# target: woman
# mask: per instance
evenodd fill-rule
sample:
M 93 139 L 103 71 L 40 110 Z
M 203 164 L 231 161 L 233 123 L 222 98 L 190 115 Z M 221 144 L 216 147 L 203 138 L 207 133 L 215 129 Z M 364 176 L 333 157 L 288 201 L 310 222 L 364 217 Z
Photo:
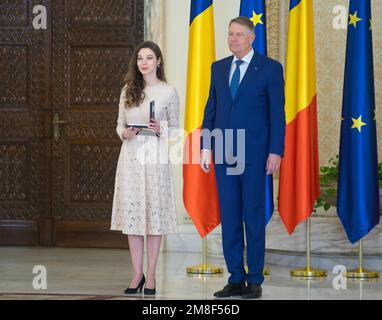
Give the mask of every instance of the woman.
M 173 185 L 170 168 L 168 161 L 163 161 L 163 154 L 168 154 L 166 137 L 178 128 L 179 100 L 176 90 L 170 85 L 166 83 L 161 50 L 156 44 L 150 41 L 145 41 L 136 48 L 131 60 L 129 70 L 125 78 L 125 85 L 122 90 L 119 106 L 117 133 L 123 141 L 117 166 L 111 225 L 111 230 L 119 230 L 128 235 L 129 246 L 134 270 L 134 275 L 129 286 L 124 292 L 128 294 L 140 293 L 145 284 L 144 294 L 156 294 L 155 272 L 163 233 L 177 233 L 177 227 Z M 143 271 L 144 236 L 147 235 L 147 265 L 146 278 Z M 149 124 L 146 130 L 127 125 L 133 123 L 144 123 Z M 150 104 L 153 100 L 155 104 L 155 118 L 150 120 Z

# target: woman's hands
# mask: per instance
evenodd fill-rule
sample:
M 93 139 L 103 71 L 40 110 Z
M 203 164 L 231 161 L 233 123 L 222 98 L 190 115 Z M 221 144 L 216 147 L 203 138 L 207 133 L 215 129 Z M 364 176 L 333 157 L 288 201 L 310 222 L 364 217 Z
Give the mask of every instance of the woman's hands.
M 122 134 L 122 139 L 126 140 L 131 138 L 135 135 L 140 131 L 143 130 L 139 128 L 129 127 L 123 131 Z M 154 119 L 151 119 L 149 124 L 148 128 L 154 131 L 158 137 L 161 133 L 161 130 L 159 122 Z
M 150 119 L 149 128 L 150 129 L 154 130 L 155 133 L 159 136 L 161 132 L 160 125 L 155 119 Z
M 129 127 L 122 132 L 122 137 L 124 140 L 129 139 L 138 133 L 141 129 L 132 127 Z

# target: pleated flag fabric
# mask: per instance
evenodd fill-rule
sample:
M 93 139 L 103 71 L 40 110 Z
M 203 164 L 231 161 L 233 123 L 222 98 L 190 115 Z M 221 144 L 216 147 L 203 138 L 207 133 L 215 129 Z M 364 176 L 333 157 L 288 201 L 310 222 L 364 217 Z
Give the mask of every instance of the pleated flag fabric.
M 349 23 L 348 28 L 343 97 L 339 168 L 337 211 L 350 242 L 354 243 L 363 238 L 373 227 L 379 223 L 380 216 L 379 209 L 378 164 L 376 129 L 376 119 L 373 62 L 371 0 L 351 0 L 349 7 Z
M 187 134 L 184 151 L 183 178 L 183 201 L 185 207 L 201 237 L 205 236 L 220 224 L 220 213 L 214 166 L 212 165 L 209 173 L 207 174 L 202 171 L 199 165 L 200 145 L 200 129 L 203 121 L 204 111 L 209 92 L 211 73 L 211 66 L 215 59 L 215 50 L 213 4 L 213 0 L 192 0 L 191 3 L 188 56 L 188 65 L 186 95 L 185 118 L 185 129 Z
M 313 19 L 313 0 L 290 0 L 290 6 L 289 17 L 285 88 L 286 100 L 285 110 L 286 114 L 286 126 L 285 153 L 281 164 L 278 207 L 281 218 L 289 234 L 292 234 L 298 224 L 310 217 L 319 194 L 319 168 L 317 122 L 317 102 L 316 77 Z

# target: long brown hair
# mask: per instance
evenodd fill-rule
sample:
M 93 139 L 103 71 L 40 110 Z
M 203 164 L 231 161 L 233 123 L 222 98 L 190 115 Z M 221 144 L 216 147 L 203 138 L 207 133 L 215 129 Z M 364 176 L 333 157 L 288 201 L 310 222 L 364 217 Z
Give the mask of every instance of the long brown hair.
M 143 77 L 141 73 L 138 68 L 137 64 L 138 54 L 141 49 L 146 48 L 151 49 L 154 53 L 157 59 L 160 59 L 160 63 L 156 71 L 157 78 L 162 81 L 166 81 L 164 70 L 164 63 L 162 53 L 158 45 L 151 41 L 145 41 L 138 45 L 135 49 L 130 61 L 129 65 L 129 69 L 124 79 L 124 84 L 126 85 L 125 94 L 126 99 L 125 106 L 126 108 L 130 107 L 137 106 L 142 102 L 145 97 L 145 95 L 143 91 L 145 86 Z

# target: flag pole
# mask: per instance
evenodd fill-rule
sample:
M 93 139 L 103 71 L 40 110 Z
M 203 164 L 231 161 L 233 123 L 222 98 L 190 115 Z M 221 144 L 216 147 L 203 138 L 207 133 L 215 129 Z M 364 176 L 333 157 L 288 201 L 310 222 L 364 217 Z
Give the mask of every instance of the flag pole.
M 303 277 L 316 278 L 324 277 L 328 276 L 326 270 L 311 267 L 311 249 L 310 242 L 311 238 L 310 231 L 310 219 L 309 217 L 306 221 L 306 248 L 307 246 L 306 255 L 306 267 L 301 269 L 295 269 L 290 271 L 291 276 L 294 277 Z
M 199 265 L 188 267 L 186 268 L 187 273 L 192 274 L 219 274 L 223 273 L 223 268 L 212 265 L 207 263 L 207 253 L 208 249 L 207 242 L 207 237 L 206 235 L 203 239 L 203 263 Z
M 346 272 L 345 276 L 348 278 L 364 279 L 379 278 L 379 272 L 365 269 L 363 267 L 363 239 L 359 240 L 359 250 L 358 255 L 359 265 L 357 269 L 353 269 Z

